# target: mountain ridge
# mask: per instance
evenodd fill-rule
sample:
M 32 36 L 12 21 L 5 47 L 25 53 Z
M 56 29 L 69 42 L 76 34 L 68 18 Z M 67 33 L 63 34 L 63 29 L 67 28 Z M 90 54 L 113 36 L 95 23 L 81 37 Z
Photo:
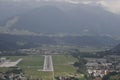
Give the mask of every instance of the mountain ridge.
M 117 15 L 110 12 L 99 6 L 95 5 L 76 4 L 76 5 L 71 4 L 67 3 L 55 3 L 49 2 L 51 3 L 47 3 L 40 5 L 33 6 L 29 7 L 30 5 L 20 4 L 19 6 L 16 4 L 12 5 L 12 2 L 11 4 L 7 3 L 1 7 L 1 4 L 0 7 L 0 11 L 3 13 L 5 12 L 6 14 L 1 14 L 0 17 L 1 17 L 0 21 L 0 25 L 4 25 L 6 21 L 10 19 L 12 17 L 18 16 L 19 17 L 18 21 L 8 30 L 12 30 L 11 33 L 14 29 L 17 30 L 24 30 L 29 32 L 42 33 L 58 34 L 65 33 L 69 34 L 94 35 L 105 35 L 116 36 L 120 36 L 119 33 L 120 29 L 119 28 L 120 22 L 119 24 L 120 18 L 120 16 Z M 15 7 L 10 7 L 8 6 L 13 6 Z M 10 14 L 9 11 L 9 10 L 11 10 Z M 5 7 L 3 6 L 7 6 Z M 5 8 L 5 10 L 3 9 Z M 54 5 L 55 4 L 57 5 Z M 71 8 L 68 8 L 69 7 Z
M 109 11 L 102 10 L 102 8 L 97 7 L 99 8 L 90 7 L 85 5 L 83 8 L 79 7 L 75 9 L 71 9 L 74 11 L 68 12 L 70 11 L 66 12 L 54 6 L 43 6 L 39 8 L 32 10 L 32 11 L 25 14 L 23 15 L 25 16 L 21 16 L 17 24 L 16 22 L 15 28 L 22 28 L 22 27 L 29 30 L 29 31 L 47 33 L 74 33 L 85 34 L 83 33 L 90 34 L 101 34 L 106 35 L 104 34 L 117 35 L 115 34 L 119 35 L 119 28 L 120 22 L 119 24 L 120 18 L 117 16 L 113 14 L 108 12 Z M 96 12 L 99 11 L 100 13 Z M 32 29 L 29 29 L 30 28 Z

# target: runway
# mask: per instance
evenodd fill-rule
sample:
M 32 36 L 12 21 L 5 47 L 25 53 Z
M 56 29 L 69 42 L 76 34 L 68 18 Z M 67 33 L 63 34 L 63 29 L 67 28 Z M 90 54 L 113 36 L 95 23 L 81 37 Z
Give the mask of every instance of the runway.
M 45 55 L 44 62 L 43 72 L 44 71 L 55 71 L 53 69 L 52 56 L 50 55 Z

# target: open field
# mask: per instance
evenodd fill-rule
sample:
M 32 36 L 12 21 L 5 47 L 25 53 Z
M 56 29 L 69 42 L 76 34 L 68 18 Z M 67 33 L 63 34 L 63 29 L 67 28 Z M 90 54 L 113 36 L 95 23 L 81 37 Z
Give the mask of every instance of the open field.
M 94 47 L 79 47 L 78 50 L 79 48 L 80 52 L 92 52 L 90 53 L 98 52 L 106 50 L 106 48 Z
M 68 75 L 76 73 L 76 68 L 72 66 L 72 62 L 73 63 L 78 60 L 72 57 L 73 56 L 63 55 L 53 55 L 52 58 L 54 70 L 54 72 L 49 72 L 51 71 L 47 72 L 41 70 L 43 70 L 44 60 L 44 56 L 40 55 L 36 55 L 32 56 L 17 56 L 7 57 L 13 61 L 14 61 L 20 58 L 24 59 L 16 66 L 18 66 L 23 69 L 23 72 L 24 70 L 26 76 L 33 79 L 38 79 L 49 80 L 53 80 L 53 75 L 56 76 L 68 76 Z M 8 68 L 0 68 L 0 71 L 4 71 L 9 69 Z
M 57 53 L 65 55 L 63 54 L 69 54 L 69 51 L 73 49 L 77 49 L 81 52 L 92 53 L 94 53 L 107 50 L 112 48 L 110 47 L 102 47 L 88 46 L 80 46 L 82 47 L 78 46 L 63 46 L 59 45 L 55 46 L 51 45 L 52 46 L 44 46 L 36 48 L 36 49 L 41 50 L 45 49 L 50 50 Z M 55 53 L 50 53 L 53 54 Z
M 36 78 L 40 79 L 43 78 L 41 79 L 48 80 L 52 80 L 53 76 L 52 78 L 52 72 L 47 72 L 39 71 L 37 70 L 42 70 L 43 68 L 44 60 L 44 56 L 21 56 L 23 59 L 23 61 L 19 62 L 21 63 L 17 65 L 21 68 L 22 68 L 26 75 L 27 76 L 33 79 L 38 79 Z M 18 57 L 12 57 L 13 60 Z
M 53 58 L 53 62 L 55 74 L 55 76 L 69 76 L 67 75 L 76 73 L 76 69 L 75 66 L 74 68 L 72 64 L 76 61 L 78 60 L 70 56 L 65 55 L 67 56 L 63 55 L 54 55 Z
M 38 71 L 40 68 L 42 71 L 44 62 L 44 56 L 40 56 L 42 55 L 38 56 L 11 56 L 13 57 L 9 56 L 11 57 L 7 57 L 13 61 L 16 61 L 17 59 L 22 58 L 23 60 L 16 66 L 18 66 L 24 70 L 22 71 L 24 71 L 26 76 L 31 78 L 38 79 L 36 78 L 41 79 L 42 78 L 46 80 L 51 80 L 52 78 L 52 74 L 51 73 L 53 72 L 46 72 Z M 8 68 L 1 68 L 0 71 L 4 71 L 8 70 Z

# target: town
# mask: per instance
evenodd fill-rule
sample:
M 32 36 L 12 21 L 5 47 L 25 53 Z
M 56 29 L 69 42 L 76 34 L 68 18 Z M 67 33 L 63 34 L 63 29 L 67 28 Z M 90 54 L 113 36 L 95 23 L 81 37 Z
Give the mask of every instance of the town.
M 118 55 L 107 55 L 109 56 L 105 56 L 102 58 L 85 58 L 85 60 L 87 60 L 86 68 L 87 70 L 88 76 L 94 78 L 94 80 L 98 80 L 98 78 L 102 79 L 103 77 L 109 73 L 113 72 L 120 73 L 120 56 Z M 120 80 L 120 77 L 119 78 Z

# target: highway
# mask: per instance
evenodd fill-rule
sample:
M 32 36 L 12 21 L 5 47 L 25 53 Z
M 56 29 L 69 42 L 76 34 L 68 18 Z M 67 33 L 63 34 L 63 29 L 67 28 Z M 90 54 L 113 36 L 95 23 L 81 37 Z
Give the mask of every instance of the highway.
M 44 62 L 43 72 L 44 71 L 55 71 L 53 69 L 52 56 L 50 55 L 45 55 Z

